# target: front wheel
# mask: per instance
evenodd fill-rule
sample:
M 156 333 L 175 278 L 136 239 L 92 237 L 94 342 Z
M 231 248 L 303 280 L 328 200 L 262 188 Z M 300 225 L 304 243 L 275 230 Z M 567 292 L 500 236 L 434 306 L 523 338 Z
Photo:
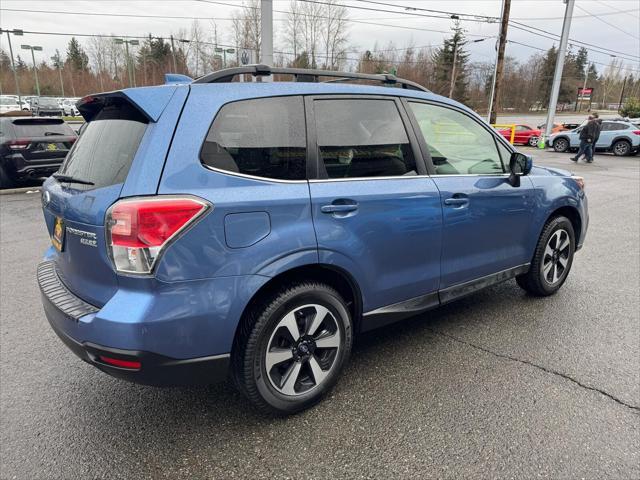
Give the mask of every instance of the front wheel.
M 286 415 L 306 409 L 318 402 L 337 381 L 341 371 L 350 355 L 352 343 L 352 323 L 348 309 L 342 297 L 331 287 L 318 283 L 301 283 L 284 288 L 253 309 L 246 317 L 232 354 L 234 377 L 239 388 L 257 409 L 267 414 Z
M 561 153 L 566 152 L 569 148 L 569 141 L 565 138 L 559 138 L 554 140 L 553 144 L 553 148 L 555 152 Z
M 559 290 L 565 281 L 571 268 L 575 251 L 575 235 L 572 223 L 565 216 L 559 216 L 550 220 L 545 226 L 539 239 L 529 271 L 525 274 L 515 277 L 518 285 L 531 294 L 538 296 L 546 296 L 554 294 Z

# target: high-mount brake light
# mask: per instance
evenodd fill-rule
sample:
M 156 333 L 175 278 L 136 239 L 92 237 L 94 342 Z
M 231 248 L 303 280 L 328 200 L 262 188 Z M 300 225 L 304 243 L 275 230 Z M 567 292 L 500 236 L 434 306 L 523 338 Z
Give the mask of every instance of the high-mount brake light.
M 116 270 L 121 273 L 148 274 L 152 271 L 157 259 L 170 242 L 210 208 L 207 202 L 191 197 L 157 196 L 142 198 L 121 200 L 114 204 L 107 213 L 106 223 L 108 247 Z

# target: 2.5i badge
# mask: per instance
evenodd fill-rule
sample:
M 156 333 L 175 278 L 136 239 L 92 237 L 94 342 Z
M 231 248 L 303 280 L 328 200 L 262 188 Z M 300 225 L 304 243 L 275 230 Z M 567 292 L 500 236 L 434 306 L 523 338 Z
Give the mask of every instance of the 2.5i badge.
M 55 219 L 52 237 L 51 238 L 53 246 L 60 252 L 63 250 L 64 245 L 65 231 L 64 222 L 62 218 L 56 217 Z

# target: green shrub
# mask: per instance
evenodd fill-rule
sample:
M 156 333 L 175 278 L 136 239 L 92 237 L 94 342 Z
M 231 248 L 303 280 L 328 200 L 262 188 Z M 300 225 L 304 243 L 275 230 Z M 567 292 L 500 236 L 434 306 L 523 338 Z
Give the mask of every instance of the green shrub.
M 624 105 L 620 110 L 620 115 L 631 118 L 640 118 L 640 99 L 632 97 L 628 99 Z

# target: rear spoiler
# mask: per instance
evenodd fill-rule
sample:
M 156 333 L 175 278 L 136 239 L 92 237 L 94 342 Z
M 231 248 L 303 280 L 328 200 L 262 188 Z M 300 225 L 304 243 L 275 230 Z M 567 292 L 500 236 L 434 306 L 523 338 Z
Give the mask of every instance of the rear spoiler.
M 169 85 L 127 89 L 85 96 L 76 103 L 76 107 L 87 122 L 91 121 L 106 105 L 122 102 L 128 103 L 141 113 L 148 121 L 156 123 L 178 87 L 180 86 L 173 84 Z

